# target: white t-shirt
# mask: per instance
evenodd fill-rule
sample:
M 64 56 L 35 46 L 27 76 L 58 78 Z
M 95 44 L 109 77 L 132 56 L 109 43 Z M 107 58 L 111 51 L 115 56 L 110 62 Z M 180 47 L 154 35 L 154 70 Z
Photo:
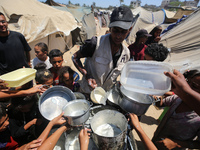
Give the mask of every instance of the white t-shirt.
M 34 66 L 35 66 L 39 63 L 45 63 L 47 67 L 45 68 L 48 69 L 52 67 L 52 65 L 49 60 L 49 58 L 47 55 L 47 59 L 44 61 L 39 60 L 36 56 L 32 61 L 32 68 L 34 68 Z

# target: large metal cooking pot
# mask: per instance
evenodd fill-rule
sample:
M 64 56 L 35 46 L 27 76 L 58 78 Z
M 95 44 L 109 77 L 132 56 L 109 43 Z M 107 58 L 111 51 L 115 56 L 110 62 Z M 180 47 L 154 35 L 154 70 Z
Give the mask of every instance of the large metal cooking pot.
M 42 116 L 48 120 L 51 120 L 56 117 L 62 113 L 62 108 L 70 101 L 75 99 L 75 95 L 74 94 L 69 88 L 62 86 L 54 86 L 45 91 L 39 99 L 39 103 L 38 103 L 40 114 L 41 112 Z
M 100 150 L 108 150 L 110 149 L 115 150 L 119 150 L 123 148 L 124 142 L 126 136 L 127 126 L 127 120 L 124 115 L 117 111 L 113 110 L 102 110 L 95 114 L 91 120 L 91 128 L 93 132 L 92 135 L 92 137 L 95 143 Z
M 128 112 L 133 113 L 139 116 L 145 114 L 149 107 L 153 102 L 154 100 L 152 96 L 144 94 L 138 93 L 131 91 L 127 90 L 122 86 L 120 87 L 120 91 L 122 95 L 122 96 L 119 100 L 118 102 L 120 107 L 124 110 Z
M 90 115 L 90 104 L 87 100 L 83 100 L 79 99 L 80 100 L 74 100 L 69 102 L 63 107 L 64 117 L 68 118 L 67 119 L 68 124 L 71 124 L 69 125 L 74 126 L 81 125 L 87 121 Z

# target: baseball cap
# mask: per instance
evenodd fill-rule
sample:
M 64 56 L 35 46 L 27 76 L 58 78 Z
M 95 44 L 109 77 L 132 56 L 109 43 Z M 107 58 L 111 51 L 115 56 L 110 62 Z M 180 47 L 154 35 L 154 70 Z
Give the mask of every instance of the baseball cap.
M 131 27 L 133 19 L 133 15 L 131 10 L 129 10 L 131 9 L 125 6 L 121 6 L 116 8 L 115 8 L 112 13 L 111 16 L 109 27 L 119 27 L 123 29 L 127 30 Z
M 153 35 L 149 34 L 148 34 L 147 30 L 143 29 L 142 29 L 138 31 L 137 30 L 136 35 L 137 37 L 141 37 L 145 36 L 150 37 Z

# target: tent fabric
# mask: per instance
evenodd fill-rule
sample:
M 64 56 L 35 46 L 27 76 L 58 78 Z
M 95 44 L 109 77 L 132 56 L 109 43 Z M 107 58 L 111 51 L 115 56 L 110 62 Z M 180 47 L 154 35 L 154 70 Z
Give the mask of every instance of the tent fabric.
M 1 0 L 0 5 L 0 10 L 4 10 L 4 12 L 8 19 L 13 23 L 9 25 L 9 29 L 12 30 L 22 33 L 25 37 L 28 43 L 32 42 L 33 41 L 41 39 L 48 36 L 49 35 L 58 32 L 63 32 L 65 36 L 69 36 L 71 31 L 77 28 L 77 23 L 74 17 L 68 12 L 60 11 L 56 9 L 50 7 L 36 0 L 15 0 L 13 3 L 13 0 Z M 12 16 L 19 16 L 17 21 L 14 17 Z
M 136 33 L 137 31 L 141 29 L 145 29 L 149 32 L 156 26 L 162 24 L 164 22 L 165 18 L 165 12 L 161 10 L 156 12 L 151 12 L 144 9 L 140 7 L 139 7 L 134 10 L 132 10 L 133 13 L 135 17 L 138 16 L 137 20 L 136 18 L 133 24 L 133 27 L 131 31 L 129 36 L 126 41 L 129 45 L 133 43 L 135 41 Z
M 160 43 L 171 49 L 170 57 L 166 60 L 174 66 L 174 68 L 178 69 L 182 71 L 186 69 L 191 69 L 191 68 L 200 66 L 199 60 L 200 56 L 200 23 L 199 19 L 200 13 L 200 9 L 199 9 L 190 15 L 184 20 L 179 24 L 169 31 L 162 35 Z

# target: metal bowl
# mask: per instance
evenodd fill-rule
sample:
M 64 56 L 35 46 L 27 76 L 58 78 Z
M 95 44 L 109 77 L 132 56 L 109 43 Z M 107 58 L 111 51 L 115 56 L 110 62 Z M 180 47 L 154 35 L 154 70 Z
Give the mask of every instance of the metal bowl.
M 64 114 L 63 116 L 67 118 L 68 125 L 69 124 L 73 126 L 81 125 L 87 121 L 89 117 L 90 113 L 90 104 L 87 100 L 83 100 L 79 99 L 80 100 L 74 100 L 66 104 L 63 108 Z
M 74 94 L 69 88 L 62 86 L 54 86 L 45 91 L 42 95 L 39 100 L 39 110 L 43 117 L 47 119 L 47 120 L 51 120 L 55 118 L 56 117 L 61 114 L 62 110 L 63 107 L 70 101 L 74 100 L 76 98 Z

